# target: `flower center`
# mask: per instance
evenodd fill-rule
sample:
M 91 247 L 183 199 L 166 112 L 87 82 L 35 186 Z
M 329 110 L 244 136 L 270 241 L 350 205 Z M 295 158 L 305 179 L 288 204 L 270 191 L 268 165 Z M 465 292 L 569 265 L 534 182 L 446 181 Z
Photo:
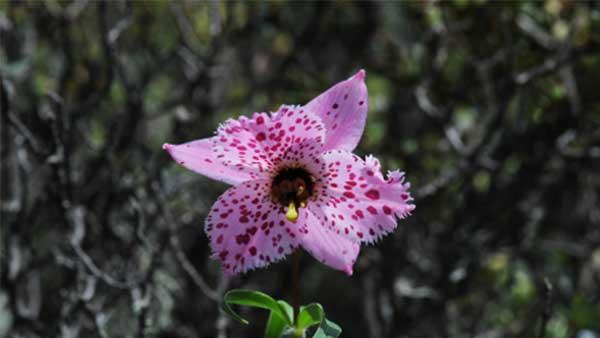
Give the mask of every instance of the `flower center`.
M 296 208 L 305 207 L 308 199 L 312 196 L 315 184 L 315 179 L 307 170 L 302 167 L 287 167 L 280 170 L 273 179 L 271 186 L 271 197 L 274 203 L 278 203 L 287 208 L 286 217 L 289 221 L 295 222 L 298 217 L 298 212 Z

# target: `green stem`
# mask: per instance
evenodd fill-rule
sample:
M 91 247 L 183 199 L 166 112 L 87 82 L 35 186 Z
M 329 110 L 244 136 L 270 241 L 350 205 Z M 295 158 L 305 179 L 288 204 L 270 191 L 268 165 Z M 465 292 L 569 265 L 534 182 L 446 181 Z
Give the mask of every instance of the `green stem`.
M 302 338 L 306 337 L 304 335 L 304 330 L 303 330 L 296 328 L 294 329 L 293 338 Z
M 295 316 L 294 321 L 294 325 L 298 324 L 297 323 L 297 319 L 300 311 L 301 297 L 300 270 L 300 263 L 301 259 L 302 251 L 301 249 L 297 249 L 293 254 L 292 259 L 292 269 L 291 273 L 292 287 L 291 297 Z M 305 338 L 305 330 L 301 329 L 295 327 L 291 337 L 296 338 Z

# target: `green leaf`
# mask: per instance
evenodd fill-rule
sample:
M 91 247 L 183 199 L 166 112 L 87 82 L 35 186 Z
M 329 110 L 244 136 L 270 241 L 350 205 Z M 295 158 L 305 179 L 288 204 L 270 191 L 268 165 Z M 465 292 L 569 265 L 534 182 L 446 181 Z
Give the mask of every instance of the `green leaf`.
M 282 300 L 278 300 L 277 302 L 285 314 L 286 316 L 286 320 L 290 325 L 294 323 L 294 310 L 292 306 L 286 302 Z
M 313 338 L 336 338 L 341 334 L 342 330 L 337 324 L 333 322 L 328 320 L 325 318 L 321 323 L 321 324 L 318 329 L 313 336 Z
M 268 319 L 266 327 L 265 338 L 280 338 L 289 326 L 284 319 L 280 318 L 279 316 L 275 315 L 271 312 Z
M 325 314 L 324 316 L 324 311 L 321 305 L 317 303 L 312 303 L 305 306 L 301 306 L 300 309 L 297 320 L 296 325 L 297 328 L 303 330 L 314 325 L 320 324 L 324 320 Z
M 259 308 L 270 310 L 273 315 L 278 316 L 288 325 L 292 325 L 293 321 L 293 309 L 291 314 L 289 313 L 289 309 L 286 308 L 287 302 L 283 305 L 264 293 L 257 291 L 249 290 L 235 289 L 227 292 L 224 296 L 222 307 L 223 311 L 234 319 L 244 324 L 248 324 L 248 321 L 244 319 L 233 310 L 230 305 L 233 304 Z
M 233 319 L 243 324 L 249 324 L 249 322 L 245 319 L 240 316 L 234 311 L 231 308 L 227 301 L 226 302 L 225 299 L 221 305 L 222 310 Z

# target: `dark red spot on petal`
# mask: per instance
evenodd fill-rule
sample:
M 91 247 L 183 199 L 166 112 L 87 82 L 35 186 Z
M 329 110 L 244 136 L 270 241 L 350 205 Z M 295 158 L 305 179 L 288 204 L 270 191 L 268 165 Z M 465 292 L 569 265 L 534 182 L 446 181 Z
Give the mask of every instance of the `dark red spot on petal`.
M 378 200 L 380 196 L 379 191 L 374 189 L 368 190 L 365 194 L 367 197 L 373 200 Z
M 348 191 L 345 191 L 343 195 L 348 198 L 354 198 L 355 196 L 352 192 Z
M 238 245 L 247 244 L 250 240 L 250 236 L 246 234 L 236 235 L 236 242 Z
M 228 252 L 229 251 L 225 250 L 219 253 L 220 260 L 221 259 L 223 261 L 225 260 L 228 254 Z

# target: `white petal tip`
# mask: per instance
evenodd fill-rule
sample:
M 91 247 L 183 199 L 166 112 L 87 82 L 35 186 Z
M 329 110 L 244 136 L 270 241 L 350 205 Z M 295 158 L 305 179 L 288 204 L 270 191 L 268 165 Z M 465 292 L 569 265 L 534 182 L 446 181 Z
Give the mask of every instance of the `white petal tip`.
M 352 267 L 348 267 L 343 271 L 347 274 L 345 275 L 351 276 L 353 275 L 353 271 Z
M 166 143 L 162 145 L 162 149 L 166 151 L 169 151 L 172 147 L 172 145 L 167 143 Z

